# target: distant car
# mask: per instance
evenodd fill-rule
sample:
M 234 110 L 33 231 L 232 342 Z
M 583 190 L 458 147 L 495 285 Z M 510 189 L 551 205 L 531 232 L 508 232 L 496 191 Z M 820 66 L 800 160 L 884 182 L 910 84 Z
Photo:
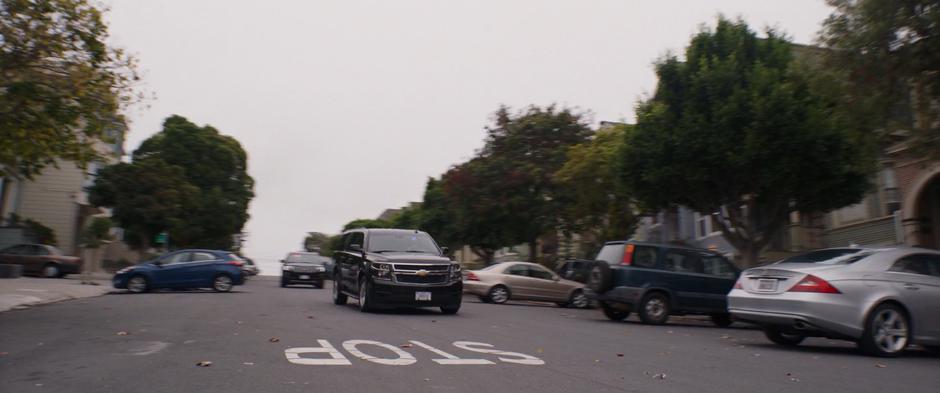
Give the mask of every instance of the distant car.
M 79 257 L 65 255 L 62 251 L 52 245 L 34 244 L 17 244 L 0 250 L 0 264 L 11 264 L 23 266 L 23 274 L 39 275 L 49 278 L 59 278 L 64 277 L 68 274 L 76 274 L 82 271 L 82 261 Z
M 236 285 L 244 284 L 244 275 L 242 268 L 244 261 L 236 254 L 227 251 L 191 249 L 171 252 L 155 259 L 122 269 L 115 274 L 112 281 L 115 288 L 128 290 L 135 293 L 140 293 L 155 289 L 166 288 L 182 289 L 193 288 L 211 288 L 218 292 L 228 292 Z
M 554 302 L 563 307 L 587 308 L 590 303 L 583 290 L 583 284 L 573 281 L 563 279 L 540 265 L 526 262 L 503 262 L 478 270 L 467 272 L 464 278 L 464 292 L 478 296 L 483 302 L 500 304 L 510 300 L 529 300 Z
M 796 346 L 807 337 L 824 337 L 854 341 L 866 353 L 878 356 L 897 356 L 912 342 L 940 351 L 940 252 L 912 247 L 877 249 L 827 249 L 791 258 L 777 263 L 746 270 L 729 295 L 729 310 L 735 318 L 760 325 L 770 341 L 781 345 Z
M 322 288 L 324 280 L 329 277 L 329 266 L 331 261 L 329 257 L 322 256 L 317 253 L 303 252 L 292 252 L 286 256 L 282 263 L 282 268 L 280 284 L 281 287 L 286 287 L 293 284 L 307 284 L 312 285 L 317 288 Z
M 587 282 L 591 297 L 598 301 L 606 317 L 612 320 L 623 320 L 636 311 L 641 322 L 649 324 L 665 324 L 670 315 L 698 314 L 709 315 L 715 324 L 722 327 L 730 325 L 732 321 L 727 311 L 727 296 L 741 271 L 722 255 L 708 250 L 671 245 L 645 243 L 629 241 L 606 242 L 596 257 Z
M 251 276 L 255 276 L 255 275 L 259 274 L 259 269 L 252 259 L 246 257 L 242 257 L 243 261 L 242 270 L 244 274 L 246 279 Z

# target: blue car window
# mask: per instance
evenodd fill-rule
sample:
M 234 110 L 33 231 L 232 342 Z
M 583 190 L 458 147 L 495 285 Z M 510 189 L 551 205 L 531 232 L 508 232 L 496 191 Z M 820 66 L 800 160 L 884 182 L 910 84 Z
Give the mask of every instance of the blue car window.
M 187 252 L 181 252 L 169 255 L 163 258 L 161 261 L 163 265 L 170 265 L 180 263 L 188 262 L 191 253 Z
M 190 261 L 195 262 L 206 261 L 210 261 L 218 259 L 217 257 L 210 253 L 202 252 L 196 252 L 191 255 Z

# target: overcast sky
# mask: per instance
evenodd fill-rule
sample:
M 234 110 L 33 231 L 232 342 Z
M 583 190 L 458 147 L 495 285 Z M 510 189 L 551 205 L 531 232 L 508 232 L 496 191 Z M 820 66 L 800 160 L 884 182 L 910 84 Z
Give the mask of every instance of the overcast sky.
M 246 255 L 263 260 L 278 260 L 287 252 L 299 249 L 306 231 L 336 233 L 351 219 L 377 217 L 383 210 L 421 200 L 425 181 L 468 159 L 481 145 L 489 115 L 502 103 L 516 108 L 555 103 L 592 111 L 594 120 L 632 121 L 635 102 L 656 86 L 652 63 L 668 51 L 680 52 L 702 23 L 713 25 L 718 14 L 745 19 L 755 30 L 774 25 L 799 43 L 810 43 L 829 11 L 823 0 L 633 1 L 545 0 L 395 1 L 283 1 L 109 0 L 112 43 L 139 57 L 147 88 L 157 96 L 147 107 L 134 109 L 126 147 L 129 152 L 158 130 L 165 117 L 177 113 L 200 125 L 209 124 L 238 139 L 249 154 L 249 173 L 254 177 L 256 197 L 251 204 Z

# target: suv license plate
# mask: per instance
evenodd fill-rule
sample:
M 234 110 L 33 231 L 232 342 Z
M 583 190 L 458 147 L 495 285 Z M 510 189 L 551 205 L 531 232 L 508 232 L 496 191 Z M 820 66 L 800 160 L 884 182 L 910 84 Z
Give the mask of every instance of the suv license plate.
M 431 292 L 415 292 L 415 300 L 418 301 L 430 301 L 431 299 Z
M 758 279 L 758 291 L 765 292 L 772 292 L 776 291 L 778 280 L 772 279 Z
M 301 275 L 300 278 L 302 280 L 306 280 L 310 278 L 310 276 L 308 275 Z

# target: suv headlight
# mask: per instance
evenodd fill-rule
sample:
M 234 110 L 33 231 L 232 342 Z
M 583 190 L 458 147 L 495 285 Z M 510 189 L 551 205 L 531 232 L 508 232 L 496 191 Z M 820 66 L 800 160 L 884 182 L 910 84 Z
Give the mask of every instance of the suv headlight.
M 282 270 L 285 271 L 293 271 L 295 267 L 292 265 L 284 265 L 283 267 L 282 265 Z
M 377 279 L 387 280 L 391 280 L 391 264 L 374 262 L 371 265 L 373 277 Z
M 450 270 L 450 279 L 453 280 L 462 280 L 461 265 L 456 263 L 455 263 L 451 265 Z
M 127 273 L 133 270 L 135 268 L 133 267 L 125 267 L 116 272 L 116 274 L 122 274 Z

